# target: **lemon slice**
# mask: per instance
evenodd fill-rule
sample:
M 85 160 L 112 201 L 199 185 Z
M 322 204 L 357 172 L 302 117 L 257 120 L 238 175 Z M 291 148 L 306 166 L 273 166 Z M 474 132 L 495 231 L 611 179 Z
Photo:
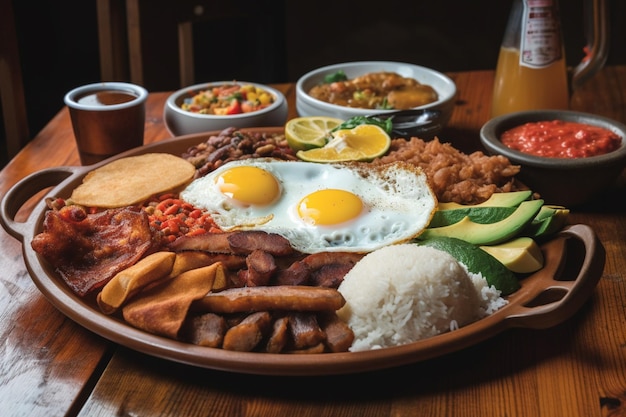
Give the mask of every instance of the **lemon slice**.
M 357 161 L 370 161 L 385 154 L 389 148 L 391 143 L 390 136 L 380 127 L 375 125 L 365 124 L 356 126 L 352 129 L 340 130 L 332 133 L 333 137 L 324 147 L 307 150 L 302 150 L 297 152 L 297 157 L 305 161 L 312 162 L 334 162 Z
M 287 122 L 285 126 L 285 134 L 289 147 L 295 151 L 305 150 L 322 147 L 327 144 L 327 138 L 331 130 L 343 123 L 341 119 L 322 116 L 311 116 L 307 117 L 301 117 L 292 119 Z

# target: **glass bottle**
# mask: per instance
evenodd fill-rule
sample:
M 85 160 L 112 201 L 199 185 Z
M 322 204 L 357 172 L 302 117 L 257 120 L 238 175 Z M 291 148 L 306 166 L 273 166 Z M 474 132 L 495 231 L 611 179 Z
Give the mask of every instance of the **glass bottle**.
M 575 67 L 567 67 L 560 24 L 558 0 L 513 0 L 513 5 L 502 44 L 497 66 L 492 107 L 492 115 L 496 116 L 510 112 L 545 108 L 556 109 L 568 109 L 569 100 L 573 93 L 603 67 L 607 59 L 609 46 L 609 32 L 607 0 L 583 0 L 584 32 L 586 43 L 582 49 L 585 53 L 583 58 Z
M 514 0 L 501 47 L 496 69 L 492 106 L 492 117 L 512 112 L 534 109 L 567 109 L 569 105 L 569 97 L 568 74 L 557 0 Z

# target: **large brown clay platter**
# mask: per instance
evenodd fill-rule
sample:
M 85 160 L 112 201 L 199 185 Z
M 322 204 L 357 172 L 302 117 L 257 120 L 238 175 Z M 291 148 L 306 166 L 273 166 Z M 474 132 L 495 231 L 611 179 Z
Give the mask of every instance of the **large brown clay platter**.
M 174 138 L 134 149 L 96 165 L 56 167 L 34 173 L 17 183 L 3 196 L 0 207 L 0 221 L 7 232 L 22 242 L 25 264 L 36 286 L 55 307 L 68 317 L 87 329 L 111 341 L 143 353 L 173 361 L 205 368 L 242 373 L 273 375 L 326 375 L 364 372 L 394 367 L 427 360 L 472 346 L 510 328 L 523 328 L 540 329 L 555 326 L 572 316 L 591 295 L 604 269 L 605 251 L 595 233 L 589 226 L 581 224 L 570 225 L 551 240 L 542 244 L 546 266 L 541 270 L 520 280 L 521 288 L 508 297 L 508 304 L 490 316 L 457 330 L 402 346 L 369 351 L 302 355 L 237 352 L 193 345 L 150 334 L 132 327 L 118 318 L 102 314 L 93 300 L 83 299 L 72 292 L 58 275 L 30 246 L 31 239 L 41 231 L 46 206 L 45 197 L 68 197 L 87 173 L 101 165 L 117 158 L 153 152 L 163 152 L 180 155 L 189 147 L 206 140 L 211 132 Z M 49 188 L 25 221 L 16 221 L 16 214 L 28 199 Z M 282 128 L 259 128 L 247 130 L 282 132 Z M 160 174 L 155 167 L 155 176 Z

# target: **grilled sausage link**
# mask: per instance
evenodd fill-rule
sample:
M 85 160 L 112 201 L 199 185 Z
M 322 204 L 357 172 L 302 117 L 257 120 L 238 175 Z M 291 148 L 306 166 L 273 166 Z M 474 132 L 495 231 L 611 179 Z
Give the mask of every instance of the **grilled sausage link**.
M 222 313 L 228 313 L 283 310 L 288 311 L 335 311 L 339 309 L 345 304 L 345 300 L 340 292 L 332 288 L 283 285 L 285 286 L 266 286 L 231 288 L 218 292 L 210 293 L 201 299 L 194 302 L 194 310 L 205 312 Z

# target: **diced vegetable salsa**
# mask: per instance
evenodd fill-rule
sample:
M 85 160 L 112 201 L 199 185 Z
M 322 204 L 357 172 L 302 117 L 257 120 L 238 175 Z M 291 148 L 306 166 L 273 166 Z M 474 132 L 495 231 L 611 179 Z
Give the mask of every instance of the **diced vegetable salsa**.
M 185 99 L 181 106 L 183 110 L 199 114 L 228 115 L 247 113 L 257 111 L 269 106 L 275 101 L 274 95 L 268 91 L 251 84 L 242 85 L 236 84 L 227 84 L 204 90 L 196 93 L 192 92 L 193 96 Z

